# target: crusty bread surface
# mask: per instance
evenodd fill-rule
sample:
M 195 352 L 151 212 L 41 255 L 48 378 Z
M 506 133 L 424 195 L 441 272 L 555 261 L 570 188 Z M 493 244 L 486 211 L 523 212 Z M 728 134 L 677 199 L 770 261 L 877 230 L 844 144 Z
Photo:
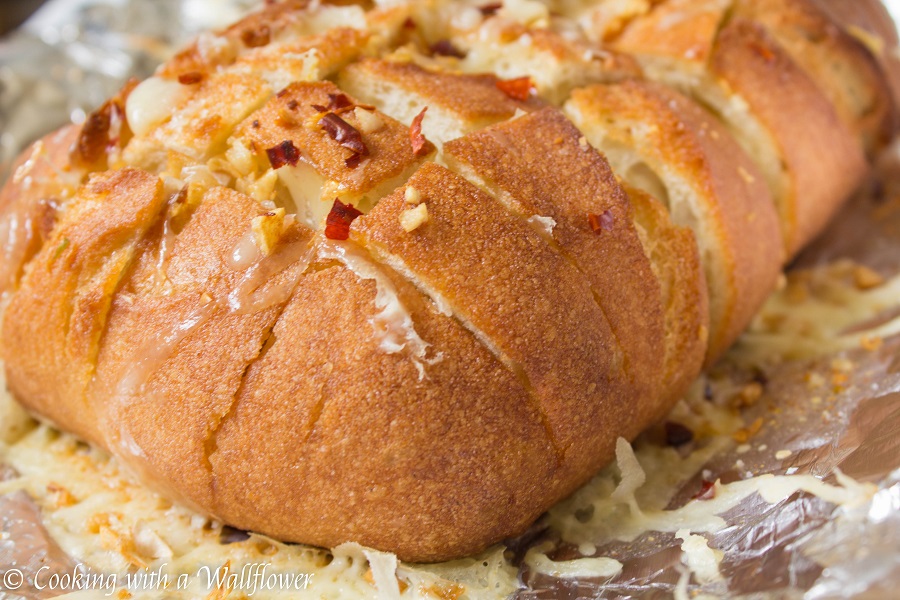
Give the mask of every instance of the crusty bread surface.
M 617 2 L 475 4 L 458 0 L 400 3 L 317 3 L 273 2 L 224 31 L 204 34 L 142 83 L 133 82 L 84 121 L 41 139 L 22 155 L 0 195 L 2 352 L 9 389 L 29 411 L 110 451 L 155 489 L 223 522 L 285 540 L 329 547 L 351 541 L 423 562 L 466 556 L 522 531 L 612 459 L 618 437 L 630 440 L 665 415 L 701 371 L 735 340 L 776 285 L 785 263 L 814 238 L 867 173 L 870 159 L 894 132 L 894 104 L 884 51 L 871 38 L 895 44 L 896 33 L 874 7 L 857 12 L 851 28 L 840 27 L 844 10 L 825 0 L 659 0 L 625 8 Z

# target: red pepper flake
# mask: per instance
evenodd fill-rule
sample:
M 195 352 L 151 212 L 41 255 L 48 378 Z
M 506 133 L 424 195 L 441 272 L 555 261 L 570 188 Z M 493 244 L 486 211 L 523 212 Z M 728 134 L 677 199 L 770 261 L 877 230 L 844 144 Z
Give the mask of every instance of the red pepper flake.
M 496 87 L 509 97 L 515 100 L 524 101 L 528 100 L 535 88 L 533 81 L 529 76 L 522 77 L 506 80 L 497 80 Z
M 330 211 L 326 218 L 325 236 L 329 239 L 334 240 L 344 240 L 348 239 L 350 226 L 355 219 L 362 215 L 362 212 L 354 208 L 352 204 L 345 204 L 336 198 Z
M 496 2 L 498 3 L 491 3 L 483 5 L 479 8 L 480 12 L 485 16 L 492 16 L 502 8 L 502 3 Z
M 444 39 L 437 42 L 431 46 L 431 50 L 432 54 L 442 56 L 447 56 L 459 58 L 465 58 L 466 54 L 454 46 L 450 40 Z
M 293 144 L 291 140 L 286 140 L 277 146 L 267 149 L 266 153 L 271 164 L 274 169 L 278 169 L 286 165 L 296 166 L 300 157 L 300 152 Z
M 361 155 L 358 153 L 354 153 L 349 157 L 345 159 L 345 164 L 348 168 L 353 169 L 357 168 L 361 161 Z
M 751 46 L 753 50 L 767 62 L 773 62 L 775 58 L 774 52 L 769 48 L 760 44 L 756 43 L 752 43 Z
M 202 81 L 204 76 L 201 72 L 189 72 L 187 73 L 183 73 L 178 76 L 178 80 L 180 84 L 187 85 L 193 85 L 198 83 Z
M 334 94 L 329 94 L 329 106 L 325 106 L 318 104 L 309 105 L 319 113 L 332 112 L 339 114 L 346 112 L 351 109 L 358 107 L 368 110 L 375 110 L 375 106 L 354 103 L 349 97 L 342 93 Z
M 592 230 L 595 234 L 600 234 L 604 231 L 612 229 L 615 219 L 610 210 L 608 210 L 599 215 L 589 213 L 588 217 L 589 223 Z
M 415 29 L 417 26 L 416 22 L 410 17 L 408 17 L 404 20 L 403 27 L 403 28 L 408 29 Z
M 428 107 L 426 105 L 422 110 L 413 120 L 410 126 L 410 139 L 413 152 L 416 156 L 420 156 L 425 152 L 427 140 L 422 133 L 422 122 Z
M 290 90 L 288 88 L 284 88 L 280 90 L 280 91 L 276 93 L 276 97 L 281 98 L 288 94 Z
M 707 480 L 703 480 L 699 492 L 692 498 L 696 500 L 706 501 L 714 499 L 716 495 L 715 483 Z
M 254 119 L 251 124 L 251 126 L 253 129 L 257 129 L 260 127 L 260 123 L 258 119 Z
M 299 107 L 299 103 L 295 100 L 291 99 L 287 104 L 287 108 L 292 111 L 294 111 Z
M 271 31 L 267 25 L 262 25 L 256 29 L 246 29 L 241 34 L 241 39 L 245 46 L 252 48 L 261 47 L 269 44 L 271 37 Z
M 330 93 L 328 94 L 329 100 L 329 104 L 328 108 L 331 110 L 337 110 L 353 106 L 354 104 L 347 95 L 340 93 L 336 94 Z
M 674 447 L 680 447 L 693 441 L 694 437 L 693 431 L 687 427 L 679 423 L 668 421 L 664 425 L 667 444 Z
M 351 125 L 333 113 L 329 113 L 322 117 L 319 121 L 320 126 L 336 141 L 342 146 L 356 153 L 366 156 L 369 154 L 369 150 L 363 141 L 360 132 Z

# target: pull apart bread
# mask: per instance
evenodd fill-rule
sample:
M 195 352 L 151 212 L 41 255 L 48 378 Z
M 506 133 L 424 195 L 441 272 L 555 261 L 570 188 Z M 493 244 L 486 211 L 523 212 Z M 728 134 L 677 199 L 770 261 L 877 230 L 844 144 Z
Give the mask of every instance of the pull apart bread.
M 552 504 L 574 491 L 612 458 L 617 438 L 631 439 L 665 414 L 703 368 L 731 345 L 777 282 L 783 265 L 816 235 L 867 173 L 869 161 L 894 133 L 894 110 L 881 44 L 894 42 L 892 25 L 871 5 L 844 31 L 834 19 L 840 3 L 805 0 L 666 0 L 477 4 L 439 0 L 386 6 L 276 2 L 220 33 L 203 35 L 144 82 L 129 84 L 83 122 L 49 135 L 24 152 L 2 194 L 3 355 L 9 388 L 33 413 L 109 450 L 159 490 L 229 524 L 286 540 L 329 547 L 351 540 L 418 562 L 464 556 L 522 531 Z

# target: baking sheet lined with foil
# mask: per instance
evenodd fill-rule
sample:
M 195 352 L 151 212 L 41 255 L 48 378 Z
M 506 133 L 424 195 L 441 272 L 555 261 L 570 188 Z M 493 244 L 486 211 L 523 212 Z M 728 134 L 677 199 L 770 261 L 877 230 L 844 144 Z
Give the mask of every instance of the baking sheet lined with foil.
M 527 535 L 507 542 L 506 560 L 513 568 L 498 567 L 491 576 L 510 578 L 497 588 L 523 599 L 582 598 L 687 598 L 706 593 L 714 597 L 793 598 L 891 597 L 900 582 L 900 295 L 900 150 L 893 148 L 884 155 L 877 175 L 837 219 L 829 231 L 797 260 L 779 290 L 735 348 L 700 381 L 663 424 L 645 433 L 634 445 L 634 455 L 647 479 L 627 498 L 615 494 L 629 481 L 627 451 L 622 468 L 615 464 L 535 524 Z M 27 23 L 0 42 L 0 180 L 6 176 L 10 162 L 27 143 L 68 120 L 80 121 L 132 76 L 143 77 L 196 32 L 230 23 L 255 2 L 248 0 L 51 0 Z M 52 534 L 60 525 L 48 517 L 45 500 L 18 490 L 0 495 L 0 572 L 23 566 L 33 571 L 48 564 L 64 573 L 82 560 L 72 539 L 56 540 Z M 405 582 L 429 572 L 452 587 L 439 588 L 453 597 L 492 597 L 463 583 L 471 574 L 481 578 L 481 560 L 428 567 L 401 564 L 395 573 Z M 826 494 L 796 489 L 774 503 L 744 482 L 759 482 L 762 475 L 822 478 Z M 699 527 L 705 506 L 711 512 L 730 496 L 733 500 L 718 522 Z M 20 474 L 9 465 L 0 467 L 0 490 L 12 490 Z M 45 596 L 13 593 L 0 589 L 0 598 Z M 657 530 L 642 531 L 640 523 L 657 523 Z M 407 590 L 430 598 L 427 587 Z M 272 544 L 287 556 L 294 547 Z M 692 523 L 676 520 L 694 514 Z M 834 504 L 834 494 L 848 501 Z M 713 557 L 703 565 L 696 557 Z

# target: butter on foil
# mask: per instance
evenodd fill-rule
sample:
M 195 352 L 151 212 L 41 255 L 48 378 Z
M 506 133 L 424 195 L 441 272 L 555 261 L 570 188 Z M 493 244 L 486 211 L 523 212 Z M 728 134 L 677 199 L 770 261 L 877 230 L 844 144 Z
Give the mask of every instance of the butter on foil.
M 121 472 L 115 460 L 69 436 L 32 421 L 6 396 L 0 397 L 0 599 L 49 597 L 67 591 L 72 597 L 169 598 L 504 598 L 805 598 L 896 597 L 900 582 L 900 145 L 886 152 L 877 174 L 822 238 L 799 259 L 736 347 L 700 380 L 663 423 L 642 435 L 632 446 L 620 440 L 617 462 L 548 513 L 525 535 L 470 559 L 434 565 L 407 565 L 384 553 L 347 543 L 330 551 L 287 544 L 231 529 L 163 500 Z M 18 31 L 0 42 L 0 180 L 24 145 L 68 120 L 79 121 L 133 75 L 141 77 L 197 32 L 230 23 L 255 2 L 248 0 L 52 0 Z M 307 583 L 302 589 L 246 588 L 243 574 L 254 564 Z M 49 575 L 71 575 L 68 589 L 47 589 Z M 96 575 L 92 589 L 70 584 L 78 573 Z M 243 577 L 220 581 L 202 577 L 218 571 Z M 165 585 L 153 584 L 152 573 L 166 575 Z

